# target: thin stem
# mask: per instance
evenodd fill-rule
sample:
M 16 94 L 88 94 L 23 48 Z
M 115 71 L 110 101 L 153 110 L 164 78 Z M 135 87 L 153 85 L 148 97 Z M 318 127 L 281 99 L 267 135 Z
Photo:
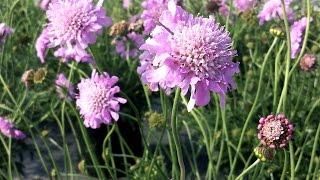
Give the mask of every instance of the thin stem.
M 180 180 L 184 180 L 185 178 L 185 167 L 184 163 L 183 158 L 179 136 L 177 126 L 177 110 L 178 102 L 181 90 L 179 89 L 181 88 L 177 88 L 175 94 L 172 110 L 171 119 L 171 123 L 173 138 L 176 148 L 178 160 L 179 165 L 180 169 Z
M 314 160 L 316 153 L 319 139 L 320 129 L 320 123 L 319 123 L 316 134 L 314 142 L 312 151 L 311 156 L 311 157 L 310 161 L 307 175 L 306 180 L 309 180 L 310 179 L 310 175 L 313 167 Z
M 295 157 L 293 148 L 292 141 L 290 141 L 289 144 L 290 160 L 290 167 L 291 175 L 290 179 L 293 180 L 294 180 L 295 172 L 295 166 L 294 157 Z
M 259 164 L 260 160 L 258 158 L 256 161 L 241 173 L 235 180 L 239 180 L 241 178 L 246 174 L 253 168 L 258 164 Z
M 257 105 L 261 95 L 261 91 L 263 82 L 263 76 L 265 71 L 265 67 L 268 61 L 269 57 L 271 53 L 278 41 L 278 38 L 276 37 L 273 42 L 268 51 L 264 59 L 261 69 L 258 86 L 257 93 L 253 104 L 246 120 L 242 129 L 242 130 L 237 148 L 236 152 L 231 168 L 228 179 L 229 178 L 231 178 L 231 174 L 232 175 L 236 165 L 238 157 L 242 144 L 243 140 L 247 127 L 253 116 L 257 108 Z

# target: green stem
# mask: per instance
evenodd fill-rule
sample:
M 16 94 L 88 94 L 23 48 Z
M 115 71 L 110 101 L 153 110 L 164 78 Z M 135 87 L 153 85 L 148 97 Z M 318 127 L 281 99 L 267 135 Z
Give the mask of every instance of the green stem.
M 184 163 L 183 158 L 179 136 L 177 126 L 177 112 L 178 102 L 181 90 L 179 89 L 181 88 L 177 88 L 175 92 L 175 95 L 172 110 L 171 119 L 171 123 L 173 138 L 176 148 L 178 160 L 179 165 L 180 169 L 180 180 L 184 180 L 185 178 L 185 167 Z
M 287 166 L 288 160 L 288 156 L 286 152 L 284 150 L 283 152 L 285 156 L 284 166 L 282 172 L 280 180 L 284 180 L 286 176 Z
M 289 144 L 290 160 L 290 167 L 291 175 L 290 179 L 293 180 L 294 180 L 295 172 L 295 164 L 294 157 L 295 157 L 293 148 L 292 141 L 290 141 Z
M 235 180 L 239 180 L 241 178 L 246 174 L 258 164 L 259 164 L 260 160 L 258 158 L 256 161 L 241 173 Z
M 239 141 L 234 159 L 232 164 L 231 169 L 229 173 L 229 179 L 233 173 L 237 162 L 238 157 L 242 144 L 246 129 L 254 114 L 256 112 L 257 106 L 258 103 L 261 95 L 261 91 L 263 82 L 263 77 L 265 70 L 266 65 L 269 59 L 269 57 L 271 53 L 278 41 L 278 38 L 276 37 L 273 42 L 268 51 L 264 59 L 261 69 L 258 86 L 257 93 L 255 97 L 255 99 L 250 111 L 242 129 L 242 130 Z
M 221 112 L 222 120 L 223 129 L 225 137 L 225 141 L 227 142 L 227 147 L 228 155 L 229 159 L 230 167 L 232 166 L 232 158 L 231 151 L 229 143 L 229 139 L 227 127 L 226 123 L 226 119 L 225 108 L 221 108 Z M 238 153 L 240 153 L 239 151 Z
M 312 151 L 311 156 L 311 157 L 310 161 L 307 175 L 306 180 L 309 180 L 310 178 L 311 173 L 313 166 L 314 160 L 316 153 L 319 139 L 320 129 L 320 123 L 319 123 L 316 134 L 314 142 Z

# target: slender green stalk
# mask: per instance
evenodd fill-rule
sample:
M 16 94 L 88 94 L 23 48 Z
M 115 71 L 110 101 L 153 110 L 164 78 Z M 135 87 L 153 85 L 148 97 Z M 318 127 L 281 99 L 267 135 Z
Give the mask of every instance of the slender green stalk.
M 277 113 L 279 113 L 281 109 L 281 104 L 282 106 L 282 111 L 285 112 L 286 112 L 287 95 L 289 82 L 290 78 L 289 75 L 291 60 L 291 42 L 289 25 L 287 17 L 286 9 L 285 8 L 285 4 L 284 0 L 281 0 L 282 6 L 283 16 L 286 32 L 286 41 L 287 47 L 286 62 L 285 77 L 284 84 L 280 98 L 279 105 L 278 103 Z
M 231 176 L 233 173 L 237 162 L 238 156 L 239 153 L 242 145 L 244 136 L 248 125 L 257 109 L 257 106 L 261 95 L 261 91 L 263 82 L 263 77 L 265 70 L 265 68 L 271 54 L 271 53 L 278 41 L 278 37 L 274 38 L 273 42 L 268 51 L 265 57 L 261 68 L 258 86 L 257 93 L 255 97 L 255 99 L 250 111 L 242 129 L 242 130 L 237 148 L 236 155 L 235 153 L 234 159 L 232 164 L 231 169 L 229 173 L 229 177 L 227 178 L 231 178 Z
M 260 160 L 258 158 L 256 161 L 241 173 L 235 180 L 239 180 L 241 178 L 246 174 L 253 168 L 258 164 L 259 164 Z
M 221 108 L 221 113 L 222 121 L 223 129 L 225 137 L 225 141 L 227 142 L 227 147 L 228 155 L 229 159 L 230 167 L 232 166 L 232 155 L 229 143 L 229 137 L 226 123 L 226 119 L 225 108 Z M 240 153 L 239 151 L 238 153 Z
M 12 160 L 11 156 L 12 156 L 11 154 L 12 150 L 11 145 L 12 147 L 12 139 L 10 136 L 9 140 L 8 147 L 9 152 L 8 150 L 8 179 L 11 180 L 13 179 L 12 169 L 11 158 Z
M 185 178 L 185 167 L 183 159 L 183 155 L 182 153 L 181 146 L 179 138 L 179 136 L 177 128 L 177 112 L 178 102 L 181 90 L 178 88 L 177 87 L 175 94 L 172 110 L 171 119 L 171 126 L 172 130 L 173 138 L 176 148 L 178 160 L 179 165 L 180 169 L 180 180 L 184 180 Z
M 97 174 L 99 179 L 105 179 L 105 175 L 104 174 L 100 168 L 98 168 L 99 164 L 98 160 L 95 153 L 93 151 L 92 145 L 87 132 L 83 125 L 83 123 L 77 112 L 73 106 L 73 105 L 68 102 L 69 105 L 72 110 L 75 114 L 77 118 L 79 127 L 83 137 L 85 144 L 90 156 L 94 166 L 94 168 Z
M 104 139 L 102 149 L 102 156 L 105 162 L 106 167 L 109 173 L 112 178 L 112 179 L 116 179 L 116 178 L 113 172 L 111 171 L 108 160 L 109 160 L 108 157 L 112 158 L 114 157 L 112 157 L 108 154 L 109 155 L 107 158 L 106 153 L 106 148 L 105 150 L 108 141 L 109 141 L 110 138 L 112 134 L 115 129 L 115 126 L 117 125 L 113 124 L 111 129 L 108 130 L 108 133 Z
M 293 148 L 292 141 L 290 141 L 289 144 L 290 161 L 290 169 L 291 175 L 290 179 L 293 180 L 294 180 L 295 172 L 295 164 L 294 157 L 295 157 Z
M 284 150 L 283 152 L 285 156 L 285 159 L 282 172 L 280 180 L 284 180 L 286 176 L 287 167 L 288 161 L 288 156 L 286 152 Z
M 318 125 L 317 131 L 316 133 L 314 142 L 312 151 L 311 156 L 311 157 L 310 161 L 307 175 L 306 180 L 309 180 L 310 178 L 311 173 L 313 166 L 314 160 L 316 153 L 318 145 L 319 138 L 320 132 L 320 122 Z

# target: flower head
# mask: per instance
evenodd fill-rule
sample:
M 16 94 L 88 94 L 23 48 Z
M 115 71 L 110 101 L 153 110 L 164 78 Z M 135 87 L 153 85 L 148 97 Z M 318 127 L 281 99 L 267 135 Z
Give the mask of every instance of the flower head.
M 111 25 L 111 18 L 107 17 L 104 9 L 102 6 L 103 0 L 100 0 L 97 5 L 93 5 L 92 0 L 55 0 L 50 3 L 46 14 L 49 22 L 48 23 L 37 41 L 36 45 L 39 58 L 43 61 L 45 60 L 43 56 L 45 49 L 57 47 L 58 48 L 53 55 L 62 58 L 66 61 L 73 59 L 79 62 L 88 62 L 92 61 L 92 57 L 85 50 L 89 44 L 95 44 L 97 35 L 101 33 L 103 27 Z
M 189 112 L 195 105 L 199 106 L 203 106 L 209 103 L 210 99 L 210 91 L 218 93 L 221 98 L 221 105 L 224 105 L 225 95 L 229 88 L 236 88 L 232 76 L 239 71 L 237 63 L 232 62 L 232 58 L 236 55 L 236 51 L 231 48 L 231 39 L 228 32 L 216 22 L 213 17 L 207 18 L 195 17 L 185 11 L 180 7 L 175 5 L 174 1 L 170 1 L 168 6 L 170 10 L 164 11 L 160 19 L 161 26 L 157 26 L 151 34 L 151 38 L 147 39 L 140 49 L 145 51 L 141 56 L 141 65 L 138 70 L 142 77 L 142 81 L 152 87 L 151 90 L 158 90 L 153 86 L 158 85 L 169 93 L 171 89 L 176 87 L 181 88 L 184 96 L 189 90 L 191 96 L 188 105 Z
M 13 33 L 13 29 L 7 26 L 3 23 L 0 23 L 0 46 L 4 44 L 6 38 Z
M 22 76 L 21 78 L 21 82 L 24 83 L 24 84 L 27 88 L 32 81 L 33 83 L 34 73 L 35 73 L 33 69 L 31 69 L 26 71 L 25 71 Z
M 268 0 L 264 5 L 258 16 L 259 20 L 259 22 L 261 25 L 265 23 L 264 22 L 272 20 L 272 19 L 283 18 L 283 12 L 282 7 L 281 0 Z M 294 16 L 294 13 L 292 8 L 290 8 L 290 4 L 292 3 L 292 0 L 285 0 L 285 7 L 287 16 L 289 20 L 292 20 Z
M 144 22 L 144 29 L 145 33 L 149 33 L 155 28 L 163 11 L 167 10 L 169 0 L 146 0 L 142 2 L 142 6 L 144 10 L 141 16 L 141 17 Z M 175 4 L 177 1 L 175 0 Z
M 313 54 L 305 54 L 300 61 L 300 68 L 305 71 L 309 71 L 310 70 L 315 66 L 317 59 L 317 57 Z
M 14 138 L 17 139 L 24 139 L 26 136 L 23 132 L 17 129 L 15 129 L 13 123 L 6 119 L 2 117 L 0 117 L 0 132 L 4 135 L 8 137 Z
M 75 96 L 74 88 L 73 84 L 69 81 L 63 73 L 59 73 L 55 81 L 56 89 L 57 92 L 59 97 L 62 99 L 68 99 L 70 100 L 74 98 Z
M 206 10 L 211 13 L 213 13 L 218 12 L 218 11 L 222 4 L 222 0 L 209 0 L 206 5 Z
M 262 144 L 271 148 L 282 148 L 286 147 L 288 143 L 291 139 L 293 134 L 294 129 L 293 126 L 287 118 L 282 114 L 277 114 L 279 115 L 269 115 L 266 117 L 264 117 L 259 120 L 258 131 L 258 137 Z
M 238 11 L 243 12 L 247 11 L 251 9 L 256 5 L 257 1 L 258 0 L 235 0 L 234 3 L 235 6 Z
M 76 98 L 77 98 L 76 103 L 77 107 L 80 109 L 80 113 L 84 118 L 84 126 L 94 128 L 99 128 L 101 124 L 108 124 L 112 123 L 112 119 L 116 121 L 120 118 L 118 112 L 120 108 L 120 104 L 126 103 L 126 99 L 119 97 L 114 96 L 120 92 L 120 88 L 114 84 L 118 81 L 118 77 L 114 76 L 110 77 L 106 72 L 100 75 L 94 69 L 90 78 L 86 79 L 82 79 L 80 83 L 78 84 L 79 94 Z
M 302 40 L 302 36 L 306 28 L 307 24 L 307 19 L 308 18 L 304 17 L 303 18 L 297 21 L 295 21 L 291 27 L 290 31 L 291 43 L 291 57 L 293 60 L 300 51 L 300 48 Z
M 120 54 L 120 56 L 124 58 L 129 57 L 130 57 L 134 58 L 138 56 L 138 48 L 143 44 L 144 40 L 144 36 L 135 32 L 131 32 L 126 35 L 127 36 L 115 38 L 113 42 L 114 45 L 115 43 L 116 48 L 116 52 Z M 129 48 L 127 48 L 128 46 L 126 45 L 129 45 Z

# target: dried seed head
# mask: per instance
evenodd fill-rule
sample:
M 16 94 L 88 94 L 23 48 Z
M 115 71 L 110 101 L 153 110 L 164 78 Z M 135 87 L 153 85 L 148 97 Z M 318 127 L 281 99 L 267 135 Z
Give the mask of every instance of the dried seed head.
M 112 25 L 109 33 L 110 36 L 114 36 L 126 34 L 126 32 L 128 28 L 129 24 L 125 21 L 123 20 L 121 21 L 116 23 Z

